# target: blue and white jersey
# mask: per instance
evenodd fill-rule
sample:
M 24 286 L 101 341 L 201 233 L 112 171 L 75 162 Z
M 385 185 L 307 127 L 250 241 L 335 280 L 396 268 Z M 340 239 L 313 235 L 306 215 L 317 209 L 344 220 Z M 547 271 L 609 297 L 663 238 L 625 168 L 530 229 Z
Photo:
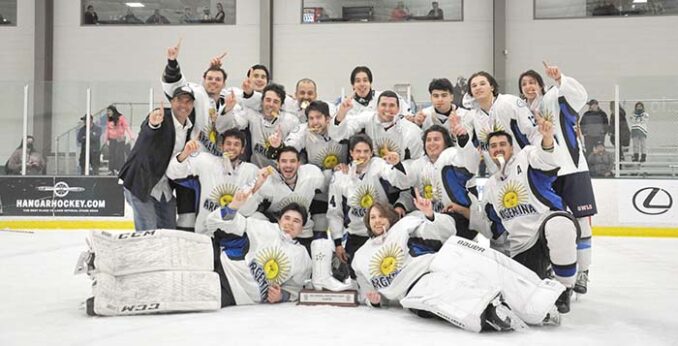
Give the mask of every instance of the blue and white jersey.
M 221 231 L 218 238 L 220 245 L 221 262 L 237 305 L 264 303 L 267 301 L 268 288 L 272 285 L 279 285 L 292 302 L 296 300 L 306 280 L 310 279 L 312 262 L 304 247 L 281 230 L 278 224 L 251 218 L 245 218 L 241 214 L 227 208 L 221 208 L 208 215 L 207 225 L 211 232 Z
M 579 140 L 576 129 L 578 121 L 578 111 L 582 109 L 587 102 L 588 96 L 584 87 L 577 81 L 573 78 L 561 74 L 561 81 L 560 86 L 555 86 L 549 89 L 543 97 L 537 99 L 528 107 L 534 112 L 538 111 L 545 120 L 553 123 L 555 137 L 558 144 L 556 153 L 559 157 L 558 161 L 560 165 L 559 176 L 567 175 L 578 172 L 583 172 L 588 171 L 588 167 L 586 159 L 584 155 L 583 148 Z
M 327 217 L 333 240 L 342 239 L 345 229 L 351 234 L 367 237 L 367 230 L 363 222 L 363 218 L 368 208 L 376 201 L 389 203 L 388 193 L 389 185 L 402 189 L 406 188 L 407 180 L 402 165 L 390 166 L 382 158 L 372 157 L 364 172 L 356 174 L 356 167 L 352 162 L 349 166 L 349 172 L 346 174 L 340 171 L 335 172 L 329 187 L 329 197 Z
M 432 105 L 428 107 L 423 109 L 422 112 L 425 116 L 424 120 L 421 127 L 422 131 L 424 131 L 434 125 L 438 125 L 442 126 L 449 131 L 449 125 L 448 121 L 449 117 L 449 114 L 438 113 Z M 457 106 L 453 105 L 452 106 L 457 116 L 464 117 L 468 110 L 461 108 L 454 108 Z
M 471 208 L 470 228 L 477 230 L 490 239 L 498 239 L 506 234 L 509 254 L 513 256 L 527 250 L 537 242 L 539 235 L 538 231 L 544 219 L 549 215 L 549 211 L 561 211 L 565 209 L 562 199 L 554 192 L 552 185 L 557 177 L 558 165 L 558 155 L 554 152 L 546 152 L 539 146 L 529 146 L 525 147 L 520 153 L 512 155 L 506 163 L 504 169 L 497 172 L 489 178 L 484 187 L 482 201 L 474 204 Z

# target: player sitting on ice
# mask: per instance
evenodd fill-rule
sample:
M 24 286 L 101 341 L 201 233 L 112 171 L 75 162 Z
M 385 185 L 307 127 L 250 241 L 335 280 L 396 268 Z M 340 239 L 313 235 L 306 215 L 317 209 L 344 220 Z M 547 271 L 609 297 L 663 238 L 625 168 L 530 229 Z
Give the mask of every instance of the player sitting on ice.
M 559 313 L 553 304 L 565 288 L 558 282 L 548 279 L 541 280 L 531 271 L 503 254 L 469 240 L 453 236 L 448 239 L 438 253 L 431 253 L 414 257 L 408 247 L 410 236 L 420 229 L 430 227 L 449 232 L 451 226 L 454 230 L 454 220 L 447 215 L 433 212 L 431 201 L 416 195 L 415 204 L 425 217 L 410 215 L 399 220 L 391 205 L 375 202 L 363 218 L 371 237 L 356 253 L 353 266 L 358 278 L 361 295 L 367 305 L 377 307 L 395 300 L 423 317 L 437 316 L 463 329 L 476 332 L 484 330 L 506 330 L 525 329 L 526 325 L 559 324 Z
M 88 299 L 88 315 L 120 315 L 215 310 L 225 306 L 264 303 L 277 303 L 296 300 L 304 282 L 310 278 L 311 262 L 306 250 L 294 239 L 300 234 L 307 217 L 307 211 L 297 204 L 291 204 L 282 209 L 277 223 L 243 217 L 236 211 L 250 196 L 250 192 L 238 191 L 229 205 L 216 210 L 208 216 L 207 227 L 215 233 L 212 241 L 209 236 L 172 230 L 160 230 L 132 233 L 93 232 L 90 238 L 90 259 L 82 262 L 93 279 L 93 298 Z

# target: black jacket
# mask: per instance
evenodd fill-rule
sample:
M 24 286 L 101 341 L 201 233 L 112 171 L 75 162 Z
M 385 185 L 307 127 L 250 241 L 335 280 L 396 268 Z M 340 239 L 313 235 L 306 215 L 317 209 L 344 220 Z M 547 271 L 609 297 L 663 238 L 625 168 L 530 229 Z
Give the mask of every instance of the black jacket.
M 171 109 L 167 108 L 164 111 L 164 117 L 161 127 L 157 129 L 152 129 L 148 124 L 148 117 L 143 122 L 136 142 L 129 156 L 121 169 L 119 178 L 123 180 L 123 186 L 131 192 L 136 197 L 143 201 L 147 201 L 153 188 L 165 173 L 171 159 L 175 142 L 176 135 L 174 125 L 172 118 Z M 187 131 L 190 135 L 191 128 Z

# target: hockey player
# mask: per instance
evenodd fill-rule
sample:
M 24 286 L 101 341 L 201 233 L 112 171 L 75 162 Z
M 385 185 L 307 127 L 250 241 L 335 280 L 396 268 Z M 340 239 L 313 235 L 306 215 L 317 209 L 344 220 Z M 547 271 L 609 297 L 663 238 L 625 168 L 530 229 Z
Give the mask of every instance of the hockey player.
M 269 166 L 261 169 L 253 188 L 253 195 L 239 211 L 245 216 L 251 216 L 257 213 L 257 218 L 274 220 L 279 212 L 288 204 L 296 203 L 309 210 L 314 209 L 314 203 L 317 195 L 323 192 L 327 193 L 327 185 L 325 185 L 325 177 L 319 168 L 311 164 L 301 165 L 299 152 L 293 147 L 284 147 L 279 150 L 276 158 L 277 170 Z M 297 240 L 310 251 L 310 244 L 314 237 L 314 220 L 309 220 Z M 327 223 L 323 219 L 324 223 L 323 234 L 326 238 Z
M 368 306 L 377 307 L 395 301 L 423 317 L 437 316 L 463 329 L 475 332 L 489 329 L 508 330 L 525 328 L 525 324 L 539 325 L 549 322 L 559 323 L 559 315 L 553 303 L 564 289 L 558 282 L 547 279 L 541 280 L 531 271 L 500 253 L 471 241 L 459 237 L 451 236 L 438 253 L 413 257 L 409 246 L 411 235 L 423 228 L 438 228 L 437 232 L 449 232 L 454 229 L 453 221 L 446 215 L 433 212 L 431 201 L 416 195 L 415 204 L 421 212 L 422 216 L 407 216 L 399 220 L 397 215 L 390 206 L 377 202 L 371 206 L 363 219 L 371 237 L 356 253 L 353 265 L 357 274 L 361 297 Z
M 195 229 L 197 233 L 209 234 L 205 222 L 208 214 L 217 209 L 228 205 L 239 188 L 246 186 L 253 186 L 257 176 L 258 168 L 250 163 L 241 161 L 240 157 L 244 153 L 245 135 L 237 129 L 231 129 L 224 132 L 222 136 L 223 140 L 221 150 L 223 154 L 220 158 L 208 152 L 200 152 L 200 145 L 197 139 L 192 140 L 187 143 L 182 152 L 177 155 L 171 160 L 166 173 L 169 179 L 181 179 L 191 176 L 197 176 L 200 184 L 199 210 L 196 221 Z
M 329 202 L 327 214 L 330 232 L 336 247 L 336 253 L 340 260 L 349 264 L 355 252 L 367 239 L 367 230 L 362 220 L 366 211 L 374 202 L 379 201 L 389 204 L 388 190 L 393 186 L 403 189 L 407 183 L 407 178 L 404 174 L 404 169 L 396 152 L 391 152 L 387 156 L 388 163 L 379 157 L 373 157 L 373 149 L 372 140 L 364 134 L 352 136 L 349 142 L 349 152 L 352 159 L 347 172 L 337 170 L 332 179 L 329 189 Z M 347 235 L 345 246 L 341 243 L 346 229 Z M 404 210 L 404 206 L 399 206 Z
M 368 110 L 372 111 L 376 110 L 378 106 L 377 101 L 382 92 L 372 90 L 373 76 L 371 70 L 365 66 L 357 66 L 352 71 L 350 77 L 353 93 L 352 97 L 342 99 L 338 110 L 345 111 L 348 116 L 356 115 Z M 398 96 L 399 108 L 402 115 L 411 115 L 409 102 L 404 100 Z
M 492 132 L 502 130 L 510 134 L 515 144 L 514 148 L 517 153 L 528 144 L 540 144 L 539 133 L 536 129 L 536 123 L 532 114 L 524 101 L 514 95 L 504 94 L 499 94 L 497 82 L 489 73 L 482 71 L 473 74 L 469 79 L 470 98 L 464 101 L 472 108 L 463 118 L 464 125 L 471 134 L 475 145 L 480 147 L 483 151 L 483 160 L 490 172 L 494 173 L 497 169 L 487 151 L 487 136 Z
M 555 192 L 559 194 L 570 211 L 577 219 L 581 233 L 577 246 L 577 256 L 578 272 L 574 291 L 582 294 L 586 293 L 589 269 L 591 261 L 591 242 L 592 232 L 589 218 L 597 213 L 597 209 L 587 162 L 577 133 L 578 111 L 586 104 L 588 95 L 583 86 L 573 78 L 562 74 L 558 66 L 550 66 L 544 63 L 546 75 L 553 79 L 556 85 L 546 92 L 543 78 L 534 70 L 525 71 L 519 78 L 519 84 L 521 95 L 526 101 L 532 113 L 539 114 L 554 125 L 556 139 L 559 144 L 556 148 L 559 159 L 560 169 L 554 185 Z
M 482 202 L 472 204 L 470 209 L 455 205 L 454 209 L 469 218 L 471 228 L 479 231 L 489 239 L 494 240 L 493 245 L 507 245 L 506 249 L 507 255 L 534 271 L 541 278 L 547 277 L 549 264 L 557 280 L 568 288 L 557 301 L 560 313 L 567 313 L 570 308 L 570 294 L 574 285 L 577 264 L 576 243 L 579 231 L 577 223 L 571 214 L 567 212 L 561 198 L 553 191 L 552 184 L 556 177 L 558 164 L 552 124 L 538 116 L 538 129 L 543 138 L 539 146 L 527 146 L 518 155 L 513 152 L 512 136 L 504 131 L 498 131 L 488 135 L 489 151 L 500 170 L 490 177 L 484 187 Z
M 467 112 L 465 109 L 456 107 L 454 103 L 454 96 L 453 87 L 450 81 L 446 78 L 432 80 L 429 85 L 428 90 L 430 94 L 431 106 L 421 110 L 415 115 L 407 118 L 418 125 L 424 130 L 428 129 L 433 125 L 440 125 L 447 129 L 450 126 L 447 123 L 450 116 L 453 112 L 459 116 L 464 117 Z
M 295 115 L 280 111 L 285 101 L 285 89 L 280 85 L 272 83 L 263 88 L 261 107 L 258 112 L 248 107 L 244 107 L 240 112 L 232 112 L 227 113 L 227 117 L 233 116 L 239 130 L 248 128 L 252 137 L 252 145 L 253 151 L 251 161 L 260 168 L 271 166 L 275 164 L 273 160 L 267 158 L 266 153 L 270 146 L 269 137 L 277 132 L 281 138 L 286 138 L 292 130 L 298 126 L 299 122 Z

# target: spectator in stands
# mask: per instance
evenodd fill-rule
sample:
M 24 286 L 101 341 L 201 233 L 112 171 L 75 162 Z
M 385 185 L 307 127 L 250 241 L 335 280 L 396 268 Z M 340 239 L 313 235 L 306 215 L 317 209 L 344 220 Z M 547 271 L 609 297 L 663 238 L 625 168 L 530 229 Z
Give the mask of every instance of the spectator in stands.
M 46 173 L 46 162 L 42 154 L 34 149 L 34 137 L 30 135 L 26 137 L 26 175 L 42 175 Z M 22 167 L 23 138 L 22 140 L 17 148 L 11 155 L 5 165 L 5 170 L 7 175 L 20 175 Z
M 620 146 L 621 148 L 630 146 L 630 131 L 626 117 L 626 113 L 624 109 L 619 104 L 620 123 L 619 121 L 620 129 L 619 128 L 620 136 Z M 616 129 L 615 125 L 616 113 L 618 113 L 614 111 L 614 101 L 611 101 L 610 104 L 610 112 L 611 110 L 609 126 L 610 139 L 613 146 L 615 145 L 615 133 Z M 624 160 L 623 150 L 620 153 L 620 160 Z
M 214 22 L 217 23 L 224 23 L 225 19 L 225 13 L 223 9 L 223 5 L 221 3 L 217 3 L 216 7 L 217 9 L 217 14 L 215 15 Z
M 90 175 L 97 175 L 100 167 L 101 145 L 101 138 L 102 132 L 101 128 L 94 123 L 92 115 L 90 115 L 90 159 L 89 163 L 91 168 Z M 77 140 L 81 147 L 79 162 L 81 175 L 85 175 L 86 147 L 86 121 L 85 123 L 86 116 L 84 116 L 79 119 L 83 121 L 83 126 L 78 130 Z
M 635 110 L 633 115 L 631 118 L 631 137 L 633 141 L 633 154 L 632 161 L 636 161 L 645 162 L 647 155 L 646 138 L 647 140 L 649 114 L 645 111 L 643 102 L 637 102 L 635 105 Z
M 160 9 L 155 9 L 153 14 L 147 18 L 146 23 L 147 24 L 170 24 L 170 22 L 167 18 L 160 14 Z
M 589 110 L 584 113 L 580 122 L 580 127 L 584 137 L 586 154 L 589 155 L 593 152 L 594 145 L 599 142 L 604 142 L 605 136 L 608 130 L 608 117 L 606 113 L 599 108 L 598 100 L 592 99 L 588 102 Z
M 192 23 L 195 21 L 193 16 L 192 11 L 190 7 L 185 7 L 184 10 L 184 12 L 181 18 L 181 21 L 184 23 Z
M 134 135 L 131 130 L 128 122 L 124 115 L 121 114 L 114 105 L 108 106 L 106 111 L 107 115 L 106 138 L 108 144 L 109 158 L 109 169 L 112 175 L 118 175 L 118 173 L 126 159 L 126 134 L 129 135 L 130 140 L 134 140 Z
M 427 17 L 430 19 L 435 20 L 443 20 L 444 15 L 443 14 L 443 10 L 439 8 L 439 4 L 437 1 L 433 1 L 435 2 L 432 2 L 432 8 L 428 13 Z
M 87 8 L 86 12 L 84 14 L 84 24 L 87 25 L 93 25 L 98 24 L 98 16 L 94 9 L 93 5 L 88 5 Z
M 143 22 L 142 20 L 135 16 L 135 15 L 132 10 L 132 8 L 128 8 L 127 11 L 126 15 L 122 17 L 121 21 L 128 24 L 142 24 Z
M 611 177 L 613 168 L 614 160 L 611 153 L 606 151 L 605 147 L 602 141 L 601 142 L 597 142 L 593 149 L 593 152 L 587 157 L 587 161 L 589 166 L 589 170 L 592 177 Z
M 391 20 L 394 21 L 403 21 L 409 19 L 410 15 L 408 10 L 405 6 L 403 1 L 398 1 L 397 6 L 392 10 L 391 15 Z
M 598 6 L 593 9 L 592 14 L 594 16 L 613 16 L 611 15 L 619 16 L 621 13 L 617 7 L 611 2 L 613 1 L 605 1 L 600 5 Z

